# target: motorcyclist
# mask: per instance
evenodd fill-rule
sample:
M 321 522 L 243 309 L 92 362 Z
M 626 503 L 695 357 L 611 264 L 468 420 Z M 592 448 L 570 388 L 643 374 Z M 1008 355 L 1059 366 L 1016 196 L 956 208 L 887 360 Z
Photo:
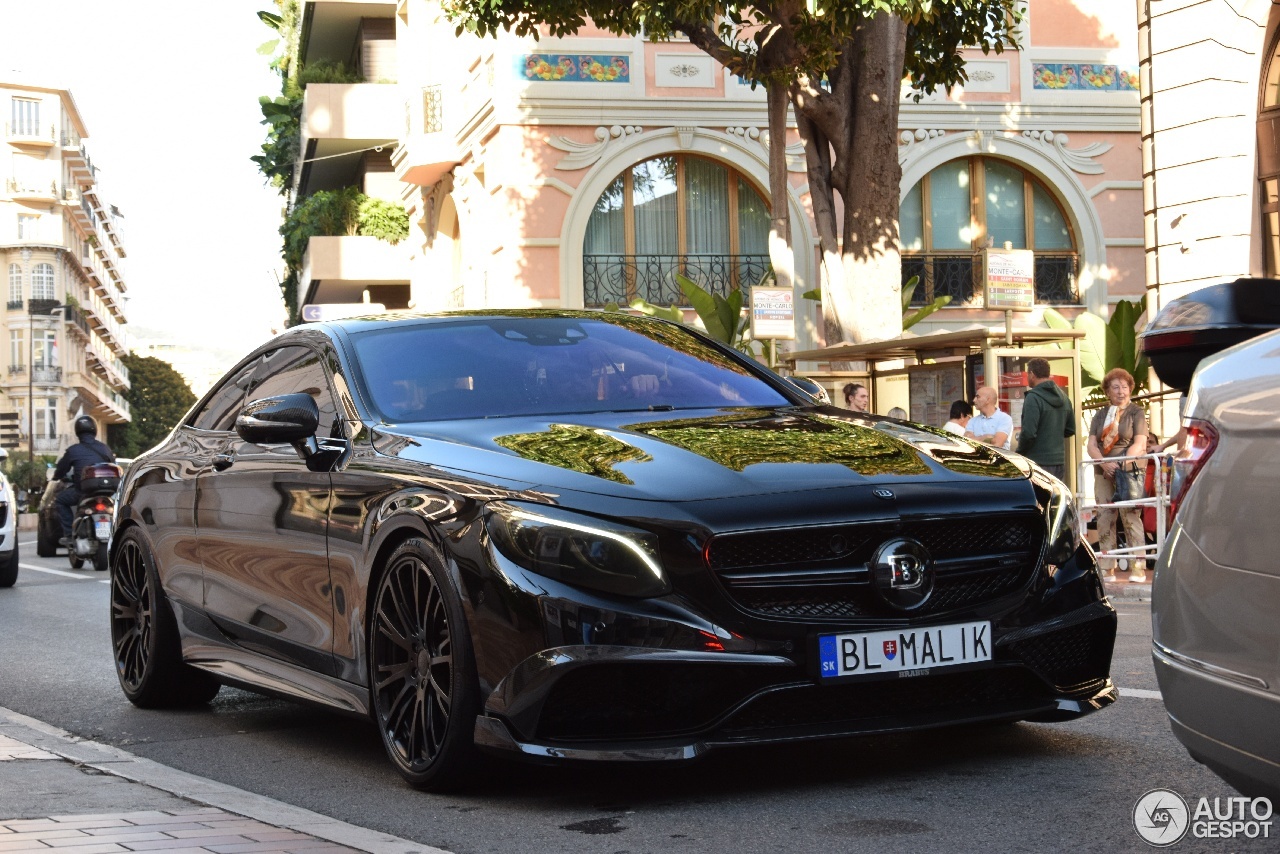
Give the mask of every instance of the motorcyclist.
M 83 468 L 88 465 L 115 461 L 115 455 L 108 446 L 96 438 L 97 426 L 93 419 L 85 414 L 75 418 L 74 429 L 79 441 L 67 449 L 57 464 L 54 473 L 55 480 L 65 477 L 70 471 L 74 478 L 55 497 L 63 533 L 59 544 L 65 546 L 70 543 L 75 510 L 81 498 L 79 487 Z

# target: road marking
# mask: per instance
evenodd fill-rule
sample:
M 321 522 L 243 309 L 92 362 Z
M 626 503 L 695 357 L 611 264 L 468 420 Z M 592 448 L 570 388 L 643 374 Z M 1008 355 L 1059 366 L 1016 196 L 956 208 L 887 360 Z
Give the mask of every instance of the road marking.
M 86 575 L 84 571 L 76 572 L 55 569 L 38 566 L 23 562 L 19 562 L 19 567 L 24 569 L 67 577 L 79 580 L 84 580 L 97 581 L 103 583 L 110 583 L 109 578 L 96 577 L 92 575 Z M 96 572 L 91 569 L 90 572 Z
M 1155 691 L 1143 689 L 1119 688 L 1120 693 L 1122 697 L 1132 697 L 1142 699 L 1149 699 L 1162 700 L 1162 696 L 1159 691 Z

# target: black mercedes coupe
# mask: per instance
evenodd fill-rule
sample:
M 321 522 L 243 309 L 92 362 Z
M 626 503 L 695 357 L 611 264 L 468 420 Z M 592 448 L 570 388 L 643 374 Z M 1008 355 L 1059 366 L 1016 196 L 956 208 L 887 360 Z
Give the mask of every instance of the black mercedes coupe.
M 112 554 L 111 633 L 119 680 L 128 699 L 143 708 L 206 703 L 223 683 L 313 703 L 372 719 L 399 774 L 416 786 L 443 791 L 475 776 L 481 752 L 545 760 L 690 760 L 713 748 L 900 731 L 980 721 L 1062 721 L 1100 709 L 1118 697 L 1108 673 L 1117 626 L 1067 487 L 1027 461 L 937 430 L 821 405 L 795 384 L 687 327 L 616 312 L 524 310 L 382 316 L 297 326 L 255 350 L 215 385 L 163 442 L 133 463 L 123 487 Z

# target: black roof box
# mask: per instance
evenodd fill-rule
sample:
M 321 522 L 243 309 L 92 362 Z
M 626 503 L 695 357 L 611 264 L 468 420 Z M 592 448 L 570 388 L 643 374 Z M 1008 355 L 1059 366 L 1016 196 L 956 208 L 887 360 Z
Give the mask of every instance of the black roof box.
M 1140 345 L 1160 379 L 1167 385 L 1185 392 L 1189 388 L 1192 375 L 1202 359 L 1248 339 L 1280 327 L 1280 279 L 1258 278 L 1240 278 L 1233 281 L 1203 288 L 1166 304 L 1139 337 Z

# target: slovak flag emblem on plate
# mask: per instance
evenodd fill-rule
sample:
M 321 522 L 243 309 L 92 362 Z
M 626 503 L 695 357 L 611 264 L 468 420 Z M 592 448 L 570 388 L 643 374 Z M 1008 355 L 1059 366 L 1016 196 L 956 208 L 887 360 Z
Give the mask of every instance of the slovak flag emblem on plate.
M 883 643 L 883 652 L 885 659 L 891 661 L 896 657 L 897 649 L 897 640 L 885 640 Z

